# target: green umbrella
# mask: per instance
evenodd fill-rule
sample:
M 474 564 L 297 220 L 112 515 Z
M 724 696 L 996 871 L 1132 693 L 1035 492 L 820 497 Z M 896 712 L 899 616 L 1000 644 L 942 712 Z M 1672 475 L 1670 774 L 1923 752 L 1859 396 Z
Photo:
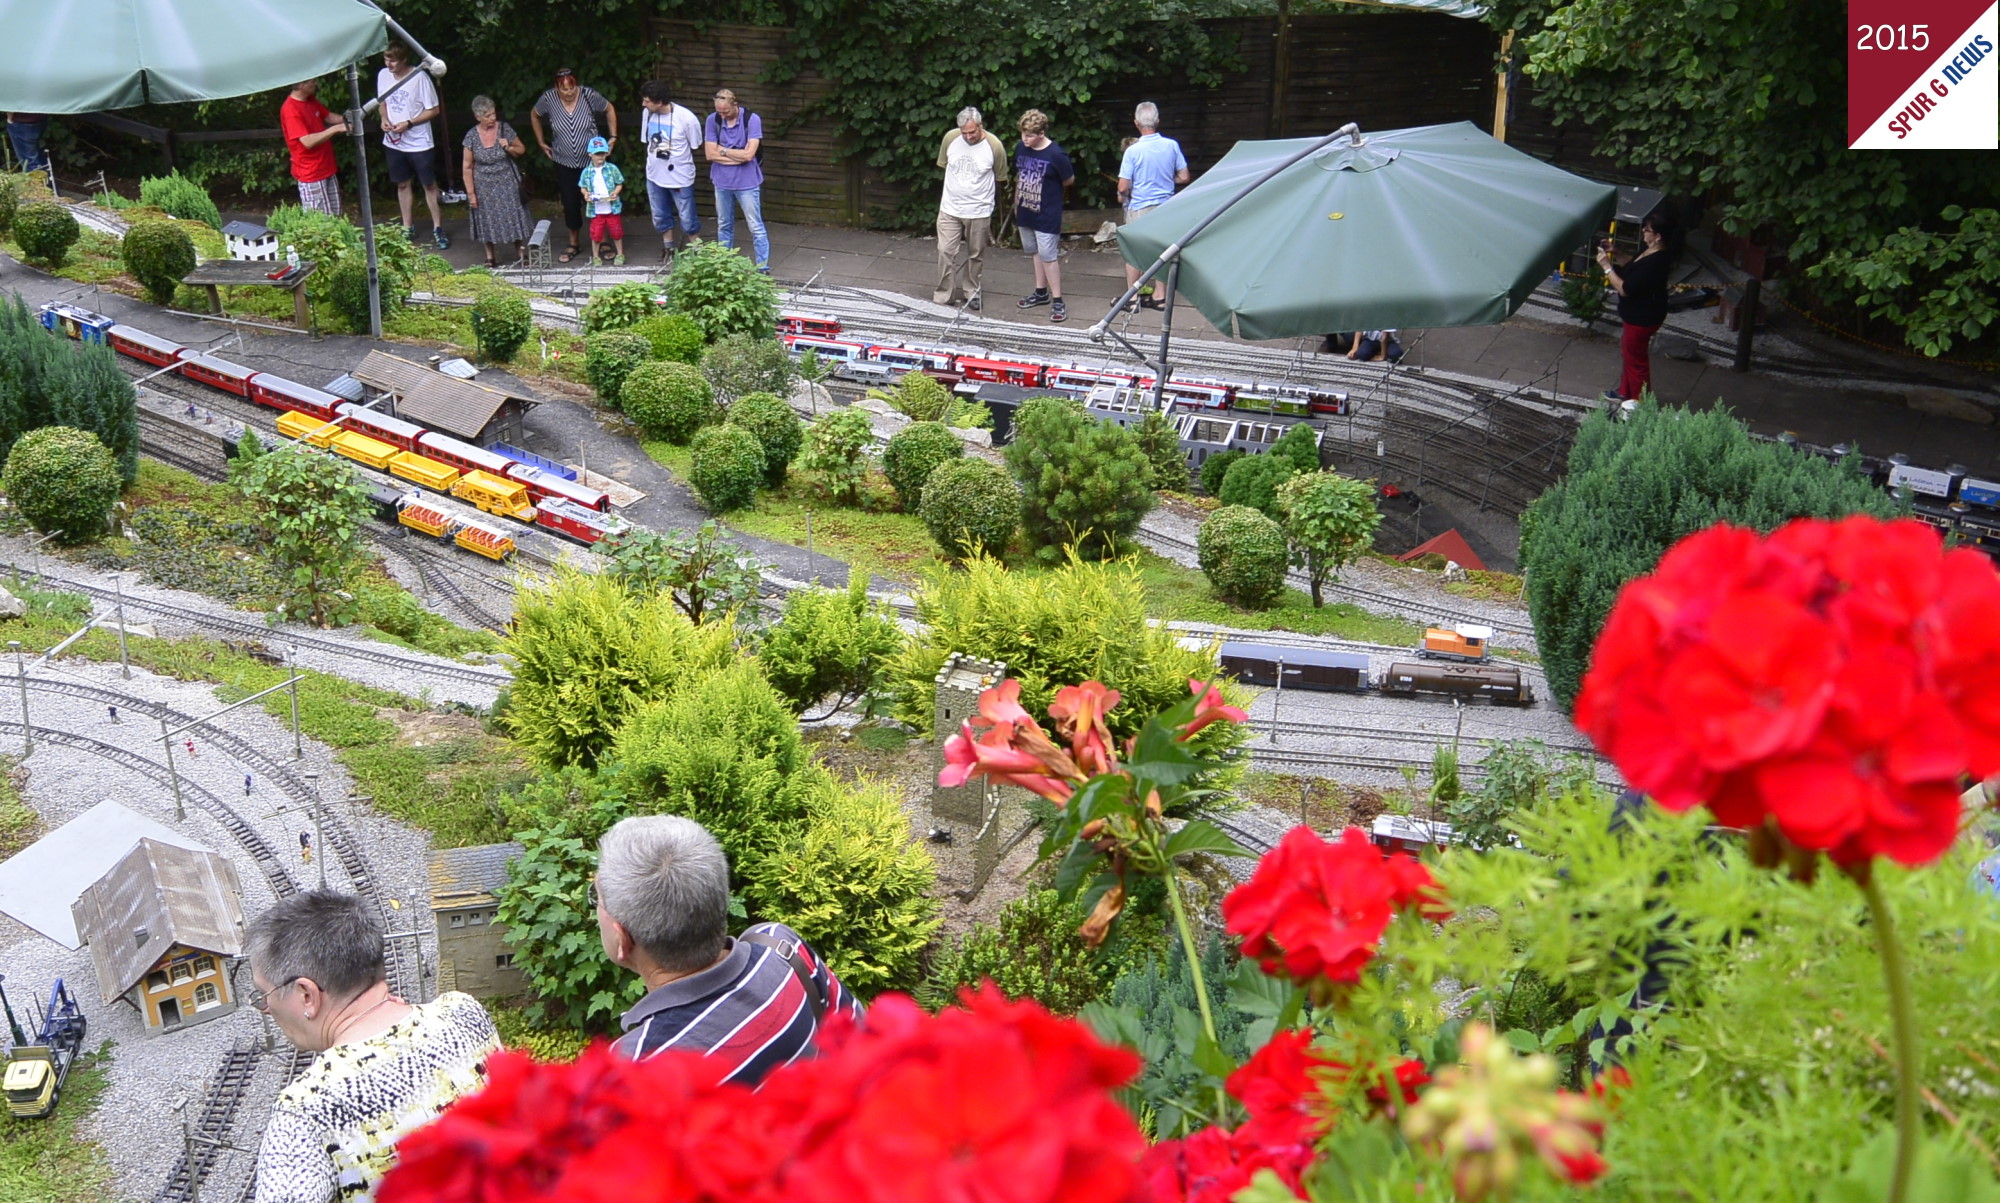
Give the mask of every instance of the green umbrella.
M 384 48 L 386 15 L 365 0 L 0 0 L 0 40 L 11 68 L 0 74 L 0 110 L 59 114 L 92 112 L 147 104 L 207 100 L 269 91 L 333 71 Z
M 1153 267 L 1181 240 L 1176 296 L 1189 301 L 1220 331 L 1244 339 L 1273 339 L 1377 328 L 1427 328 L 1498 323 L 1510 315 L 1551 271 L 1611 215 L 1616 189 L 1543 163 L 1496 140 L 1468 122 L 1329 138 L 1242 142 L 1186 190 L 1119 231 L 1120 248 L 1128 264 Z

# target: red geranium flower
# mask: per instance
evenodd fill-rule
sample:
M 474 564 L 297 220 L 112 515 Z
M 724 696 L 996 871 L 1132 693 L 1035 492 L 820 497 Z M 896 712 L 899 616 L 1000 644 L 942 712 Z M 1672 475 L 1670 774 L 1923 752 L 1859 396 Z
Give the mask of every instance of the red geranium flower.
M 1272 1169 L 1296 1196 L 1301 1190 L 1303 1176 L 1314 1156 L 1309 1145 L 1270 1146 L 1222 1128 L 1209 1127 L 1182 1139 L 1161 1142 L 1147 1151 L 1139 1167 L 1153 1203 L 1228 1203 L 1262 1169 Z
M 1385 1074 L 1381 1069 L 1370 1075 L 1365 1097 L 1378 1108 L 1394 1110 L 1398 1107 L 1416 1103 L 1420 1094 L 1420 1088 L 1430 1083 L 1431 1078 L 1424 1064 L 1415 1059 L 1405 1059 Z M 1397 1096 L 1395 1107 L 1391 1106 L 1389 1082 L 1393 1079 Z
M 1344 1073 L 1347 1067 L 1337 1060 L 1314 1053 L 1310 1032 L 1291 1030 L 1278 1032 L 1243 1065 L 1229 1075 L 1225 1084 L 1228 1093 L 1243 1103 L 1251 1118 L 1238 1131 L 1244 1138 L 1267 1145 L 1310 1145 L 1332 1128 L 1333 1116 L 1323 1088 L 1328 1078 Z
M 2000 670 L 2000 577 L 1981 552 L 1943 549 L 1938 533 L 1916 521 L 1859 518 L 1797 521 L 1766 537 L 1723 525 L 1686 538 L 1669 551 L 1653 574 L 1627 584 L 1606 622 L 1576 704 L 1576 720 L 1633 784 L 1673 811 L 1706 803 L 1722 824 L 1747 828 L 1770 826 L 1785 840 L 1849 866 L 1879 855 L 1913 866 L 1939 857 L 1957 833 L 1961 775 L 1985 778 L 2000 769 L 2000 698 L 1989 685 Z
M 1328 843 L 1306 826 L 1294 827 L 1259 863 L 1249 881 L 1231 891 L 1222 904 L 1227 931 L 1244 937 L 1243 954 L 1258 959 L 1267 973 L 1281 973 L 1302 984 L 1356 982 L 1398 907 L 1416 906 L 1435 918 L 1447 914 L 1435 897 L 1435 882 L 1421 863 L 1401 853 L 1384 855 L 1359 828 L 1348 828 L 1337 842 Z

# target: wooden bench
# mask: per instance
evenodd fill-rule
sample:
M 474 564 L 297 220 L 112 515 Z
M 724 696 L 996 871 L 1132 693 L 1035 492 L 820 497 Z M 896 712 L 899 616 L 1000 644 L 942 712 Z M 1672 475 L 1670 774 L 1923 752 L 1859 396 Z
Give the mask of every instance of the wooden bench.
M 302 261 L 299 268 L 278 279 L 270 279 L 267 274 L 283 264 L 269 261 L 214 260 L 202 264 L 181 279 L 183 284 L 206 288 L 211 309 L 216 314 L 224 313 L 218 287 L 264 286 L 281 288 L 292 292 L 296 322 L 301 331 L 310 327 L 305 285 L 318 266 L 313 260 Z

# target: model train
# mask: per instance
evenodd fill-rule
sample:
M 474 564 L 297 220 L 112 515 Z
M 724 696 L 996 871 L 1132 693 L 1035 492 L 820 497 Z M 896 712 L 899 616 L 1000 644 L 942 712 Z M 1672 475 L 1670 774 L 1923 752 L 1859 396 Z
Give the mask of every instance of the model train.
M 280 412 L 279 434 L 304 440 L 427 489 L 467 500 L 482 510 L 591 545 L 623 523 L 609 516 L 609 494 L 576 481 L 574 472 L 521 453 L 482 448 L 274 374 L 252 370 L 215 355 L 202 353 L 100 314 L 62 303 L 47 303 L 37 311 L 42 325 L 53 332 L 108 346 L 113 351 Z M 482 545 L 471 547 L 492 556 Z
M 1389 695 L 1435 695 L 1467 700 L 1483 698 L 1498 705 L 1523 706 L 1534 704 L 1533 691 L 1518 667 L 1485 663 L 1394 661 L 1380 678 L 1372 676 L 1370 657 L 1362 653 L 1237 641 L 1223 642 L 1218 656 L 1221 669 L 1249 685 L 1333 692 L 1378 692 Z
M 840 318 L 788 311 L 779 317 L 780 338 L 795 356 L 811 349 L 819 359 L 835 363 L 834 375 L 861 383 L 884 383 L 909 371 L 923 371 L 951 385 L 966 381 L 1001 383 L 1027 388 L 1045 388 L 1082 397 L 1106 387 L 1152 395 L 1158 379 L 1139 368 L 1112 365 L 1093 367 L 992 353 L 981 347 L 908 344 L 845 330 Z M 1163 392 L 1173 408 L 1182 412 L 1231 410 L 1291 417 L 1336 416 L 1348 413 L 1348 394 L 1299 384 L 1198 377 L 1170 377 Z

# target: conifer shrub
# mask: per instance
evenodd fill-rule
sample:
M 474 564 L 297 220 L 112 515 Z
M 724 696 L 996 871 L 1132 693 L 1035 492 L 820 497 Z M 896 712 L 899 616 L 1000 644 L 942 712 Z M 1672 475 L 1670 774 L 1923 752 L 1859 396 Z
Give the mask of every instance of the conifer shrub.
M 656 359 L 699 365 L 709 342 L 701 327 L 685 314 L 673 313 L 657 313 L 629 327 L 630 332 L 646 339 L 651 347 L 651 356 Z
M 917 423 L 944 422 L 953 411 L 955 399 L 950 391 L 935 378 L 923 372 L 911 371 L 904 374 L 897 382 L 894 388 L 886 391 L 876 390 L 869 395 L 885 400 L 895 409 Z
M 690 482 L 709 508 L 718 513 L 745 507 L 755 500 L 757 486 L 764 477 L 766 466 L 762 446 L 754 433 L 736 425 L 712 425 L 701 430 L 693 439 Z
M 984 459 L 965 457 L 941 462 L 926 480 L 919 515 L 931 537 L 946 555 L 956 560 L 979 554 L 1003 555 L 1019 527 L 1022 494 L 1009 473 Z
M 1198 482 L 1205 493 L 1212 497 L 1219 497 L 1223 481 L 1229 468 L 1248 456 L 1240 450 L 1227 450 L 1208 456 L 1203 462 L 1197 475 Z
M 1005 904 L 995 925 L 980 923 L 937 954 L 916 998 L 934 1010 L 955 1003 L 961 990 L 992 981 L 1009 999 L 1031 998 L 1058 1014 L 1072 1015 L 1106 994 L 1119 975 L 1164 948 L 1166 932 L 1158 918 L 1128 907 L 1103 949 L 1091 949 L 1076 934 L 1088 914 L 1078 894 L 1066 898 L 1054 889 L 1040 889 Z
M 136 222 L 128 229 L 121 243 L 121 256 L 129 273 L 146 289 L 149 299 L 159 305 L 170 305 L 182 277 L 193 271 L 196 265 L 196 254 L 192 239 L 183 227 L 172 221 L 153 220 Z
M 1300 422 L 1295 424 L 1270 446 L 1265 454 L 1279 456 L 1291 462 L 1297 472 L 1316 472 L 1320 470 L 1320 457 L 1314 429 L 1310 423 Z
M 721 419 L 711 387 L 699 370 L 687 364 L 655 360 L 639 364 L 625 378 L 620 390 L 620 407 L 648 437 L 659 438 L 676 445 L 686 445 L 700 429 Z
M 805 587 L 788 595 L 782 617 L 765 631 L 756 654 L 766 676 L 796 713 L 805 713 L 832 695 L 838 708 L 879 690 L 889 661 L 901 647 L 904 639 L 892 613 L 867 599 L 867 574 L 855 571 L 845 592 Z
M 1775 442 L 1759 442 L 1725 409 L 1698 411 L 1660 405 L 1650 399 L 1625 421 L 1601 412 L 1583 422 L 1569 456 L 1567 475 L 1530 505 L 1521 522 L 1521 567 L 1527 579 L 1526 595 L 1550 689 L 1565 707 L 1572 701 L 1609 607 L 1625 582 L 1651 571 L 1668 547 L 1684 536 L 1722 521 L 1768 531 L 1796 517 L 1834 518 L 1856 513 L 1886 516 L 1905 511 L 1905 505 L 1868 483 L 1852 461 L 1835 464 Z
M 94 540 L 103 534 L 123 483 L 111 453 L 89 432 L 61 426 L 48 426 L 27 433 L 14 444 L 0 473 L 0 486 L 15 509 L 39 532 L 52 535 L 58 543 L 71 544 Z
M 203 187 L 175 170 L 163 177 L 142 178 L 140 185 L 140 204 L 157 208 L 176 218 L 199 221 L 219 230 L 222 224 L 219 209 Z
M 774 488 L 782 483 L 793 460 L 797 457 L 804 440 L 805 427 L 797 414 L 787 402 L 772 393 L 754 392 L 740 398 L 730 406 L 726 420 L 732 425 L 744 428 L 757 437 L 764 455 L 766 483 Z
M 533 312 L 527 294 L 517 290 L 495 290 L 479 297 L 471 307 L 470 321 L 482 355 L 495 362 L 508 363 L 533 334 Z
M 1260 455 L 1251 455 L 1230 465 L 1224 476 L 1217 496 L 1225 506 L 1247 506 L 1275 519 L 1279 516 L 1276 498 L 1279 487 L 1300 471 L 1290 458 L 1267 451 Z
M 620 403 L 623 383 L 632 370 L 652 358 L 650 344 L 642 337 L 629 331 L 609 330 L 587 335 L 585 339 L 585 378 L 603 404 L 617 409 Z
M 895 490 L 905 512 L 916 513 L 921 503 L 924 485 L 934 470 L 947 461 L 964 457 L 964 444 L 940 421 L 928 420 L 917 422 L 891 437 L 883 453 L 883 471 Z
M 66 259 L 69 249 L 80 239 L 80 227 L 66 205 L 51 201 L 37 201 L 19 207 L 12 223 L 13 238 L 29 260 L 52 269 L 60 268 Z
M 1135 438 L 1151 466 L 1150 486 L 1156 491 L 1188 492 L 1191 479 L 1185 451 L 1173 423 L 1162 413 L 1148 412 L 1135 431 Z
M 1198 563 L 1217 595 L 1250 609 L 1266 608 L 1282 593 L 1289 556 L 1287 542 L 1280 526 L 1261 512 L 1246 506 L 1228 505 L 1214 512 L 1203 522 L 1198 535 Z
M 1061 563 L 1069 547 L 1085 558 L 1099 559 L 1114 555 L 1130 538 L 1155 501 L 1150 486 L 1153 469 L 1132 431 L 1090 417 L 1079 403 L 1071 399 L 1039 398 L 1028 401 L 1016 414 L 1013 439 L 1002 455 L 1023 490 L 1022 525 L 1036 549 L 1036 556 L 1049 564 Z

